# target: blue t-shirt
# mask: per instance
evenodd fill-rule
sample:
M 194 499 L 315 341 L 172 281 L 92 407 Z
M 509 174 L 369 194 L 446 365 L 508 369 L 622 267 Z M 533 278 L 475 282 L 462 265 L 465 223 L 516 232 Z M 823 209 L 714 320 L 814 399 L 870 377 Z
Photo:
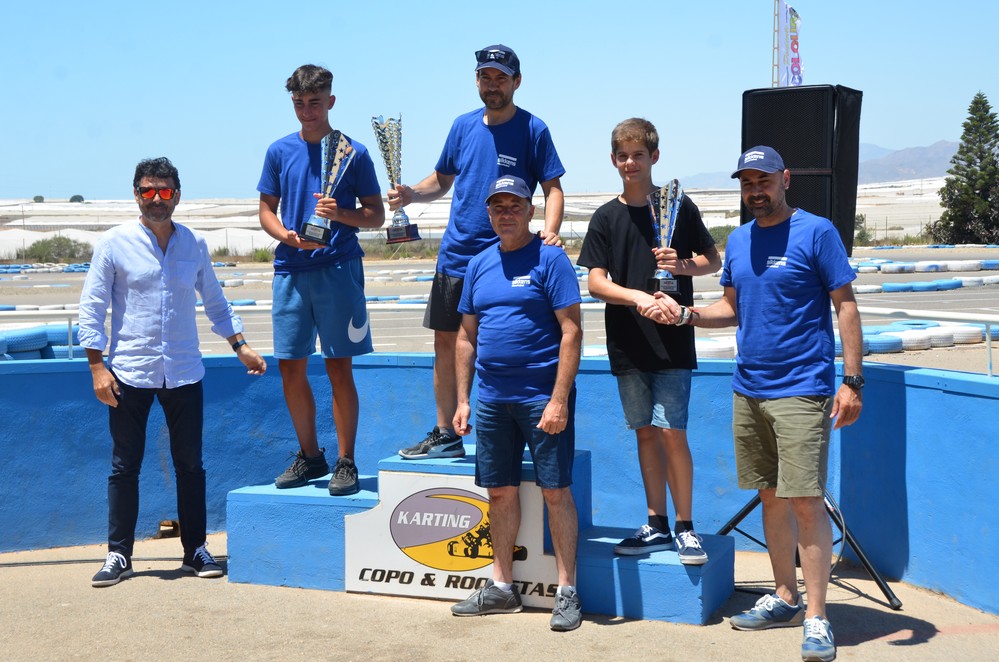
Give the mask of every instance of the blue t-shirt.
M 755 221 L 735 229 L 728 238 L 721 285 L 735 288 L 738 324 L 737 335 L 738 351 L 732 389 L 749 397 L 770 398 L 813 395 L 830 396 L 834 394 L 835 354 L 830 292 L 850 283 L 856 278 L 837 230 L 830 221 L 798 209 L 789 220 L 772 227 L 759 227 Z
M 301 233 L 303 224 L 313 215 L 316 205 L 315 193 L 323 191 L 322 172 L 323 160 L 320 144 L 306 143 L 297 132 L 275 141 L 268 149 L 257 189 L 262 194 L 280 197 L 280 218 L 285 228 Z M 321 249 L 305 251 L 280 243 L 275 250 L 274 268 L 276 273 L 289 273 L 311 270 L 363 255 L 357 236 L 358 228 L 333 221 L 331 246 Z M 348 138 L 355 154 L 334 194 L 339 208 L 356 210 L 358 198 L 381 194 L 370 153 L 364 145 Z
M 519 107 L 512 119 L 500 125 L 488 126 L 483 123 L 484 110 L 480 109 L 459 116 L 453 123 L 435 170 L 442 174 L 455 176 L 449 222 L 442 240 L 438 256 L 437 271 L 458 278 L 464 277 L 469 260 L 498 239 L 491 227 L 486 210 L 485 196 L 489 186 L 501 175 L 512 174 L 522 178 L 533 193 L 539 183 L 561 177 L 565 172 L 545 123 Z
M 530 402 L 550 397 L 555 384 L 562 332 L 554 311 L 582 302 L 576 275 L 570 259 L 561 248 L 543 244 L 540 238 L 535 237 L 524 247 L 512 252 L 501 252 L 498 245 L 490 247 L 472 259 L 469 264 L 458 309 L 462 314 L 475 314 L 478 319 L 476 370 L 479 380 L 478 398 L 482 401 L 496 403 Z

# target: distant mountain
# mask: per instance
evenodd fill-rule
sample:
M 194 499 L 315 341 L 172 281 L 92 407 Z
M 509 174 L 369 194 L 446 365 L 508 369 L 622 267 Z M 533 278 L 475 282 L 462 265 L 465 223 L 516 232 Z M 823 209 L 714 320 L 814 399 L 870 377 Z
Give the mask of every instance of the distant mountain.
M 957 151 L 958 143 L 941 140 L 929 146 L 903 149 L 891 152 L 879 158 L 864 160 L 859 164 L 858 183 L 863 184 L 938 177 L 945 176 L 951 165 L 950 160 Z
M 889 182 L 913 179 L 944 177 L 951 166 L 950 160 L 957 151 L 958 142 L 939 141 L 929 146 L 894 150 L 867 143 L 860 143 L 858 184 Z M 693 189 L 738 189 L 737 182 L 730 177 L 731 172 L 713 172 L 686 176 L 680 180 L 683 187 Z

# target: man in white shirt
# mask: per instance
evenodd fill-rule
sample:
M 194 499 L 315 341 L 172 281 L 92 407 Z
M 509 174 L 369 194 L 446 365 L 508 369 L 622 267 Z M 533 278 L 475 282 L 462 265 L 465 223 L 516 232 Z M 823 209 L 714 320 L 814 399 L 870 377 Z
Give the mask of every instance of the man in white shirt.
M 200 293 L 214 332 L 228 340 L 249 374 L 262 375 L 267 364 L 242 338 L 243 325 L 225 298 L 213 270 L 205 240 L 171 219 L 181 195 L 178 171 L 166 157 L 139 162 L 133 181 L 134 195 L 140 211 L 138 222 L 122 224 L 104 233 L 96 246 L 79 304 L 79 339 L 90 364 L 96 398 L 109 407 L 110 430 L 113 442 L 112 470 L 108 483 L 109 521 L 109 551 L 105 564 L 92 580 L 93 587 L 112 586 L 133 573 L 131 560 L 139 502 L 138 483 L 144 450 L 147 419 L 154 397 L 160 401 L 167 423 L 177 484 L 178 515 L 184 552 L 182 569 L 199 577 L 219 577 L 224 573 L 206 548 L 206 493 L 202 454 L 203 400 L 202 379 L 205 373 L 200 354 L 196 321 L 196 304 Z M 111 311 L 111 338 L 104 332 L 108 307 Z M 108 365 L 104 364 L 103 351 L 108 347 Z

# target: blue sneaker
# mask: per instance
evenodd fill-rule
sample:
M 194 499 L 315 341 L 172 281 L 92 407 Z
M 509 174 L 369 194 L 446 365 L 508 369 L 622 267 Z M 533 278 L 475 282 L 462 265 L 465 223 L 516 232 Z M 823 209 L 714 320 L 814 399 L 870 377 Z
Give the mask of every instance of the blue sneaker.
M 801 654 L 803 662 L 830 662 L 836 658 L 836 650 L 833 635 L 829 621 L 817 616 L 804 620 L 804 632 Z
M 760 630 L 781 627 L 790 627 L 800 625 L 804 620 L 805 611 L 800 594 L 796 605 L 792 605 L 783 600 L 776 593 L 761 597 L 753 608 L 743 613 L 730 617 L 730 623 L 735 629 L 744 630 Z
M 684 565 L 702 565 L 708 562 L 708 557 L 701 545 L 702 539 L 699 535 L 692 531 L 687 530 L 676 534 L 676 545 L 679 561 Z

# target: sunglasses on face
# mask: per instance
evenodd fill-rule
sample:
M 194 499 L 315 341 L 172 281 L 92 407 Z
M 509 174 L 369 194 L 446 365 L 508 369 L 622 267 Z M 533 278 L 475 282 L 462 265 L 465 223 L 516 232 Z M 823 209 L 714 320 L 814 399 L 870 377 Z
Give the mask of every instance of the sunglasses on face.
M 139 195 L 144 199 L 151 200 L 158 194 L 162 200 L 169 200 L 173 198 L 177 190 L 176 188 L 138 187 L 137 190 Z

